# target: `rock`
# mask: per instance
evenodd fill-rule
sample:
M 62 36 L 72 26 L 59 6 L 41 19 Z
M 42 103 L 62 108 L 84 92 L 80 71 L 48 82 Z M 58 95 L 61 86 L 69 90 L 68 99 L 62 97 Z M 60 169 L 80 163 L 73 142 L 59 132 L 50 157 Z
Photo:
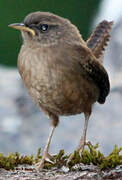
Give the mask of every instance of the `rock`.
M 0 179 L 3 180 L 28 180 L 26 179 L 33 180 L 72 180 L 78 180 L 85 179 L 85 180 L 89 179 L 93 180 L 93 179 L 97 180 L 108 179 L 113 179 L 117 180 L 122 179 L 122 166 L 117 166 L 116 168 L 102 171 L 97 167 L 91 164 L 92 165 L 87 165 L 79 164 L 77 169 L 74 171 L 65 172 L 60 169 L 56 168 L 50 169 L 52 170 L 47 170 L 45 169 L 40 171 L 40 172 L 36 170 L 34 166 L 30 166 L 28 165 L 22 166 L 22 165 L 16 168 L 12 171 L 7 171 L 3 169 L 0 169 L 0 175 L 1 173 Z

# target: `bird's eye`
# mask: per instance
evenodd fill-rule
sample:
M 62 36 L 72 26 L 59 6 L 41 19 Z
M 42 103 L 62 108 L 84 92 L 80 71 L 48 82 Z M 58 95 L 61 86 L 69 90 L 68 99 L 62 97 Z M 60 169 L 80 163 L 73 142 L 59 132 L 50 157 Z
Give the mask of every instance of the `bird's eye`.
M 39 27 L 39 28 L 42 32 L 46 32 L 48 29 L 48 25 L 46 24 L 41 24 Z

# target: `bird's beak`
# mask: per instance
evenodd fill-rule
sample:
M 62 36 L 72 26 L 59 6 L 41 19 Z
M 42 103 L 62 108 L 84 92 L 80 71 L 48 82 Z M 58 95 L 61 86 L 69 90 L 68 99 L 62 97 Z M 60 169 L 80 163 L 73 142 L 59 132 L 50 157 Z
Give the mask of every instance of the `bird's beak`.
M 22 31 L 30 32 L 32 35 L 33 36 L 35 36 L 35 31 L 34 30 L 30 28 L 25 26 L 24 23 L 16 23 L 8 25 L 9 27 Z

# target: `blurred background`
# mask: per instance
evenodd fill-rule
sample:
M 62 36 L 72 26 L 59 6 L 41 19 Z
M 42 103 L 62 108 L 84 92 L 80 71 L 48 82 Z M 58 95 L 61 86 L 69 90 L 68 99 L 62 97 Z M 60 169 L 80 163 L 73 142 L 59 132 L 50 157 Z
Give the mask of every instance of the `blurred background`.
M 9 152 L 15 152 L 17 151 L 24 154 L 36 154 L 38 147 L 44 148 L 49 132 L 50 122 L 42 111 L 32 102 L 25 89 L 22 82 L 17 69 L 17 58 L 22 42 L 20 32 L 12 29 L 8 28 L 8 24 L 19 22 L 22 22 L 24 18 L 28 13 L 36 11 L 48 11 L 69 19 L 78 27 L 85 41 L 97 24 L 104 19 L 109 20 L 114 20 L 114 25 L 111 34 L 111 40 L 105 54 L 104 64 L 109 74 L 111 83 L 111 92 L 107 99 L 105 104 L 103 105 L 96 104 L 93 109 L 93 112 L 89 122 L 87 137 L 94 145 L 98 142 L 103 153 L 107 154 L 111 152 L 115 144 L 122 147 L 122 72 L 122 38 L 121 34 L 122 30 L 122 13 L 121 9 L 122 5 L 122 0 L 76 0 L 64 0 L 60 1 L 54 0 L 18 0 L 8 1 L 1 0 L 0 11 L 0 151 L 6 154 Z M 56 153 L 61 149 L 65 149 L 66 152 L 72 152 L 77 147 L 82 133 L 84 122 L 84 117 L 82 113 L 81 115 L 65 117 L 61 117 L 59 126 L 56 129 L 52 141 L 50 150 L 52 153 Z

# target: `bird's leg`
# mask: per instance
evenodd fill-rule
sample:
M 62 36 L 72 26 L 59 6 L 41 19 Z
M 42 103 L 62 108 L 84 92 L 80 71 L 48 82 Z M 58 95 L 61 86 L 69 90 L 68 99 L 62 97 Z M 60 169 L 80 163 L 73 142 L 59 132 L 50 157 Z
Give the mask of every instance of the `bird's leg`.
M 42 162 L 40 162 L 36 164 L 37 166 L 38 171 L 39 169 L 43 168 L 45 160 L 46 161 L 47 161 L 51 163 L 54 163 L 49 159 L 51 159 L 51 155 L 49 153 L 49 149 L 52 137 L 55 129 L 58 124 L 59 121 L 57 116 L 51 115 L 50 114 L 51 120 L 51 128 L 47 143 L 45 147 L 41 161 Z
M 85 122 L 83 132 L 83 136 L 81 137 L 79 145 L 77 149 L 78 152 L 82 152 L 86 143 L 86 134 L 88 126 L 89 116 L 90 118 L 90 113 L 86 113 L 85 116 Z
M 51 159 L 51 155 L 47 152 L 49 152 L 49 148 L 51 141 L 55 128 L 56 127 L 52 126 L 50 132 L 47 142 L 46 146 L 45 146 L 42 158 L 40 163 L 39 164 L 39 168 L 42 168 L 44 166 L 44 162 L 47 161 L 53 163 L 50 159 Z
M 88 121 L 91 113 L 85 113 L 85 122 L 83 132 L 83 136 L 81 137 L 79 145 L 76 151 L 80 153 L 82 152 L 86 143 L 86 134 L 88 125 Z M 72 160 L 74 156 L 74 152 L 73 154 L 71 154 L 67 162 L 67 166 L 71 160 Z

